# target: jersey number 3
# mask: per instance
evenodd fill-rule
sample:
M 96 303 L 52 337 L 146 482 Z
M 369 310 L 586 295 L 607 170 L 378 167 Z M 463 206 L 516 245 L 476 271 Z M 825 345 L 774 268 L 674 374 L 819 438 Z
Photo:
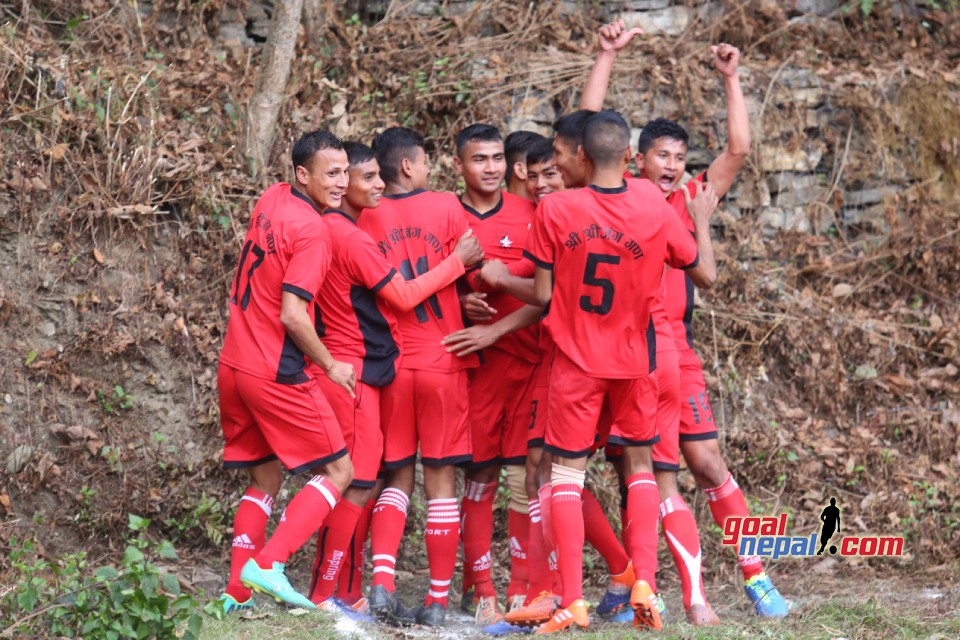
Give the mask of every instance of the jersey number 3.
M 611 310 L 615 291 L 613 282 L 609 279 L 598 277 L 597 272 L 598 265 L 603 264 L 616 265 L 620 264 L 620 256 L 606 254 L 588 253 L 583 278 L 583 284 L 601 288 L 601 296 L 599 304 L 595 304 L 590 296 L 586 295 L 581 296 L 579 303 L 581 309 L 589 313 L 595 313 L 601 315 L 607 315 Z

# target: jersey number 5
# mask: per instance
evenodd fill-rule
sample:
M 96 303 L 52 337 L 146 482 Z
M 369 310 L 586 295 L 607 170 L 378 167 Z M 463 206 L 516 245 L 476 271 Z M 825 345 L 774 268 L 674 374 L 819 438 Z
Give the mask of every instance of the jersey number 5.
M 250 300 L 251 294 L 251 279 L 255 271 L 262 263 L 266 255 L 265 251 L 255 244 L 252 240 L 248 240 L 244 246 L 240 257 L 234 284 L 234 289 L 230 299 L 231 304 L 239 304 L 241 310 L 246 310 Z M 244 270 L 248 258 L 251 253 L 256 257 L 244 275 Z M 246 281 L 242 296 L 238 301 L 238 294 L 240 293 L 242 281 L 245 275 Z
M 599 304 L 595 304 L 589 295 L 581 295 L 579 303 L 581 309 L 589 313 L 604 315 L 608 314 L 611 310 L 615 291 L 613 282 L 608 279 L 597 277 L 597 270 L 599 264 L 619 265 L 621 256 L 605 254 L 588 253 L 583 279 L 584 285 L 595 286 L 601 289 L 601 298 Z

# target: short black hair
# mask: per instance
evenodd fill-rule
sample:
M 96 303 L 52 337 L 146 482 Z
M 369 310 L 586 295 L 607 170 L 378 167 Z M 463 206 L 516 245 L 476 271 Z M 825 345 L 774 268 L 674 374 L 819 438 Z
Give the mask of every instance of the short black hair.
M 526 162 L 526 157 L 533 145 L 546 138 L 536 132 L 526 131 L 517 131 L 509 134 L 504 141 L 505 145 L 505 155 L 507 167 L 505 177 L 506 184 L 509 184 L 513 176 L 513 165 L 517 162 Z
M 411 129 L 403 127 L 392 127 L 383 131 L 374 138 L 372 146 L 379 164 L 381 177 L 387 183 L 395 183 L 399 180 L 401 163 L 403 159 L 412 159 L 414 149 L 419 148 L 425 151 L 425 140 L 421 134 Z
M 526 163 L 528 167 L 532 165 L 538 164 L 550 161 L 554 155 L 554 149 L 551 139 L 545 137 L 535 142 L 527 152 L 526 159 Z
M 663 118 L 657 118 L 647 123 L 643 128 L 638 138 L 637 145 L 639 153 L 644 154 L 652 148 L 657 140 L 665 138 L 679 141 L 687 145 L 689 140 L 688 134 L 684 128 L 674 121 Z
M 491 125 L 485 124 L 472 124 L 461 130 L 455 138 L 456 153 L 459 158 L 463 149 L 468 142 L 502 142 L 503 140 L 500 130 Z
M 362 164 L 376 158 L 376 156 L 372 148 L 362 143 L 354 141 L 348 141 L 343 143 L 343 147 L 347 154 L 350 167 L 357 165 Z
M 630 146 L 630 129 L 620 114 L 611 110 L 603 110 L 591 117 L 586 124 L 584 131 L 583 145 L 586 156 L 598 167 L 607 167 L 619 161 Z
M 344 148 L 342 140 L 327 130 L 318 130 L 304 134 L 294 143 L 292 151 L 292 161 L 295 170 L 299 165 L 309 169 L 309 162 L 318 151 L 329 149 L 341 150 Z
M 583 144 L 584 129 L 588 120 L 598 112 L 595 111 L 582 109 L 562 116 L 553 123 L 553 127 L 556 137 L 563 139 L 574 150 Z

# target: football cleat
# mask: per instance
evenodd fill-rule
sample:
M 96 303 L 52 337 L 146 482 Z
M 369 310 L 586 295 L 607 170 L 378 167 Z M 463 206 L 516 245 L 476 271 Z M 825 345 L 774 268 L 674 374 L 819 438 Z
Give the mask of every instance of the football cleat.
M 540 626 L 535 632 L 540 635 L 554 633 L 575 627 L 575 626 L 586 630 L 589 626 L 589 616 L 585 600 L 579 599 L 571 603 L 568 607 L 560 609 L 554 614 L 552 618 Z
M 530 604 L 520 608 L 512 610 L 506 614 L 505 619 L 509 623 L 521 626 L 536 626 L 544 623 L 550 620 L 559 607 L 560 601 L 560 596 L 550 592 L 545 591 L 540 593 Z
M 756 614 L 761 617 L 778 618 L 785 617 L 788 613 L 789 609 L 786 602 L 765 573 L 760 573 L 747 580 L 744 585 L 744 590 L 754 607 Z
M 634 585 L 631 593 L 630 600 L 634 613 L 633 627 L 638 628 L 647 628 L 657 630 L 661 630 L 663 626 L 658 608 L 656 595 L 645 580 L 638 580 Z
M 314 610 L 317 606 L 307 598 L 295 590 L 289 582 L 284 572 L 285 567 L 283 563 L 273 562 L 271 569 L 262 569 L 251 557 L 243 567 L 240 576 L 240 581 L 242 585 L 255 591 L 272 597 L 278 602 Z
M 243 602 L 239 602 L 232 596 L 224 592 L 219 599 L 222 604 L 224 613 L 227 614 L 242 612 L 254 609 L 254 601 L 252 596 Z

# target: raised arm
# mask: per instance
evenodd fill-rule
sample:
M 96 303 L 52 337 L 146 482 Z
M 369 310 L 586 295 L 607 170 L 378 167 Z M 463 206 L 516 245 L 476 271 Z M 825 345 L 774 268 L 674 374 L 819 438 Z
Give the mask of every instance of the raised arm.
M 640 28 L 634 28 L 627 30 L 623 20 L 617 20 L 604 26 L 599 30 L 598 35 L 600 50 L 586 82 L 580 101 L 580 108 L 595 111 L 601 110 L 606 96 L 610 76 L 614 62 L 620 49 L 626 46 L 634 36 L 644 33 Z
M 711 47 L 716 67 L 723 77 L 726 96 L 728 138 L 727 147 L 710 165 L 707 174 L 708 182 L 712 184 L 718 196 L 723 197 L 729 190 L 737 174 L 742 167 L 750 150 L 750 136 L 749 123 L 746 106 L 737 71 L 741 52 L 735 47 L 725 43 Z

